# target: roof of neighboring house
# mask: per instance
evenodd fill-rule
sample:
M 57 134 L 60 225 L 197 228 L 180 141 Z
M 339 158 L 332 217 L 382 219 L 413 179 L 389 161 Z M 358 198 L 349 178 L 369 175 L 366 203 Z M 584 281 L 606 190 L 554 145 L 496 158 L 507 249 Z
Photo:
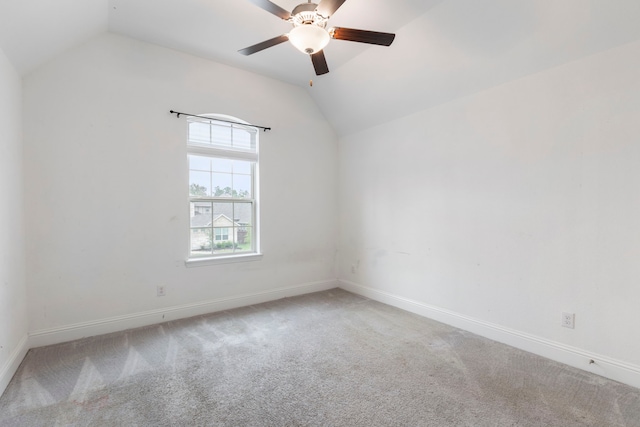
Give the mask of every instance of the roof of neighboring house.
M 238 226 L 239 224 L 233 221 L 227 216 L 223 214 L 215 215 L 212 222 L 211 215 L 205 214 L 198 214 L 191 218 L 191 227 L 211 227 L 211 223 L 217 221 L 221 218 L 226 219 L 228 223 L 227 227 L 232 225 Z M 217 224 L 218 226 L 221 224 Z
M 220 215 L 223 215 L 227 218 L 239 224 L 252 224 L 252 211 L 250 203 L 234 202 L 236 203 L 213 203 L 213 215 L 210 213 L 206 213 L 194 215 L 191 219 L 191 227 L 204 227 L 211 226 L 212 220 Z M 210 207 L 212 206 L 212 202 L 203 202 L 194 202 L 195 207 L 201 208 Z

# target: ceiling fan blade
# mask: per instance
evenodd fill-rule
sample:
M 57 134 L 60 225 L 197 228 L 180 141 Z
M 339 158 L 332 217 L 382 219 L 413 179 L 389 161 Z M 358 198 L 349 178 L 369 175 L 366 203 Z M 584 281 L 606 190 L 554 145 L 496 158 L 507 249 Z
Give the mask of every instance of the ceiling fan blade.
M 319 14 L 326 18 L 328 18 L 334 14 L 341 6 L 346 0 L 321 0 L 316 10 Z
M 316 53 L 311 55 L 312 62 L 316 73 L 316 75 L 322 75 L 328 73 L 329 71 L 328 65 L 325 58 L 324 52 L 321 50 Z
M 390 46 L 394 40 L 396 34 L 346 28 L 336 27 L 330 30 L 330 34 L 333 39 L 343 40 L 364 43 L 386 46 Z
M 258 52 L 281 43 L 288 41 L 288 37 L 286 35 L 282 35 L 262 42 L 240 50 L 238 52 L 243 55 L 247 56 Z
M 290 12 L 275 4 L 268 0 L 248 0 L 252 3 L 266 11 L 271 13 L 279 17 L 284 20 L 287 20 L 291 17 Z

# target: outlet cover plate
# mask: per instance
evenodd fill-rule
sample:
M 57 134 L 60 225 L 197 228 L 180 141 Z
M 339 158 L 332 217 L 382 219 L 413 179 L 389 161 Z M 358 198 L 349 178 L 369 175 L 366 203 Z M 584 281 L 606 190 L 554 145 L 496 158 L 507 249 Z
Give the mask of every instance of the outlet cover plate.
M 562 315 L 561 325 L 564 327 L 572 329 L 576 328 L 575 327 L 575 313 L 563 312 Z

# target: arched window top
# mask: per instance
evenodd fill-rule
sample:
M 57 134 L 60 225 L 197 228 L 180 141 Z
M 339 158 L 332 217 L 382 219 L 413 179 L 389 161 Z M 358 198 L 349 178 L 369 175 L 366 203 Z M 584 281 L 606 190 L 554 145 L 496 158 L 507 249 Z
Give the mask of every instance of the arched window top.
M 208 147 L 219 149 L 257 153 L 258 147 L 258 129 L 250 125 L 245 121 L 233 116 L 218 114 L 200 114 L 199 117 L 191 117 L 188 119 L 189 133 L 188 143 L 193 146 Z
M 244 120 L 237 117 L 232 116 L 223 114 L 215 113 L 207 113 L 203 114 L 198 114 L 198 116 L 203 117 L 211 118 L 212 119 L 221 121 L 232 122 L 239 124 L 249 125 L 250 127 L 250 123 L 249 123 Z

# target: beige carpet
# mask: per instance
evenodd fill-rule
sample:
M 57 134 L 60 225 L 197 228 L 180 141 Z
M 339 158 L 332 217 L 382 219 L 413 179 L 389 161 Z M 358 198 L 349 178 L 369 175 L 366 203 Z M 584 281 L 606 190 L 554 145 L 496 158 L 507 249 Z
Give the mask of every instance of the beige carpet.
M 245 308 L 31 350 L 0 400 L 0 426 L 459 426 L 640 426 L 640 390 L 598 377 L 412 314 L 337 289 Z

